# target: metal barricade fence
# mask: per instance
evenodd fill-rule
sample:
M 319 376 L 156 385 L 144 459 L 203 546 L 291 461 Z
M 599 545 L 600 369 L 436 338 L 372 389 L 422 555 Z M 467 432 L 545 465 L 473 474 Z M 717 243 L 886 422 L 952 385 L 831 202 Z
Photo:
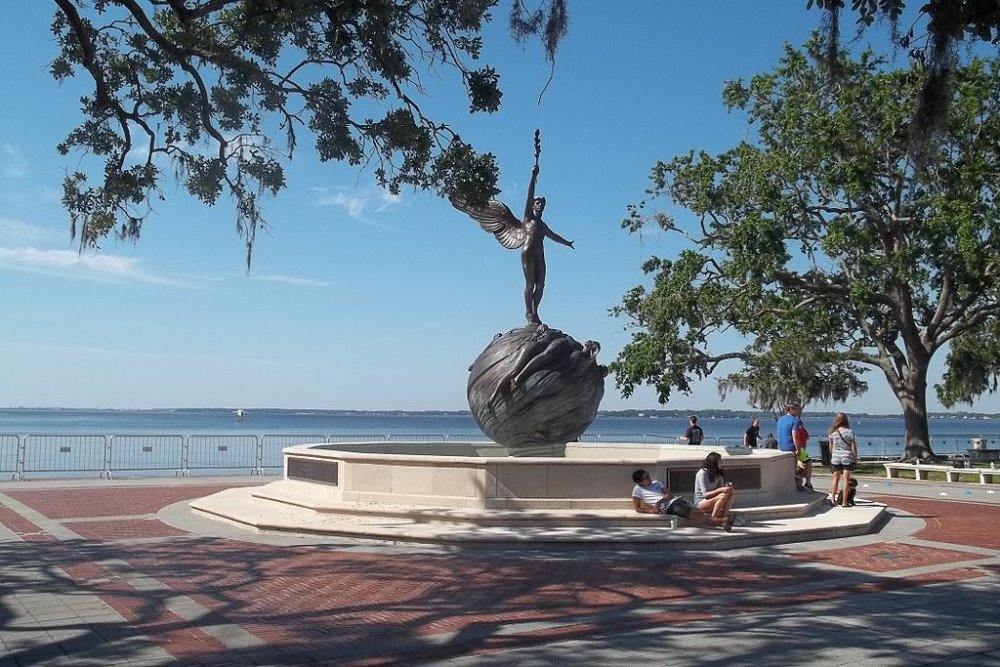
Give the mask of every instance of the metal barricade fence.
M 152 471 L 173 470 L 176 476 L 184 469 L 185 447 L 185 438 L 180 435 L 112 435 L 110 442 L 110 457 L 109 474 L 120 471 Z
M 583 443 L 609 443 L 619 444 L 646 443 L 646 436 L 637 434 L 584 434 L 579 437 L 577 441 Z
M 576 442 L 585 443 L 631 444 L 671 445 L 685 444 L 687 443 L 680 443 L 678 436 L 658 434 L 640 434 L 630 433 L 617 434 L 601 433 L 593 434 L 585 433 L 578 438 Z M 713 443 L 706 439 L 701 446 L 707 446 Z
M 617 442 L 613 439 L 617 436 L 591 434 L 584 433 L 576 441 L 583 443 L 612 442 Z
M 326 443 L 339 443 L 362 442 L 387 442 L 387 436 L 383 434 L 377 434 L 369 433 L 367 434 L 337 434 L 331 435 L 326 438 Z
M 109 462 L 107 456 L 107 437 L 103 435 L 65 435 L 29 434 L 24 437 L 22 471 L 25 475 L 35 472 L 97 472 L 101 478 L 109 474 Z
M 294 445 L 326 443 L 326 435 L 308 434 L 268 434 L 261 436 L 261 444 L 260 465 L 261 469 L 278 468 L 283 468 L 283 462 L 282 449 Z
M 21 478 L 22 472 L 20 467 L 21 457 L 21 441 L 20 436 L 13 434 L 0 434 L 0 474 L 10 474 L 12 479 L 16 480 Z
M 860 435 L 857 439 L 858 456 L 862 458 L 877 458 L 886 456 L 887 448 L 886 438 L 866 438 Z
M 970 445 L 969 438 L 965 437 L 951 436 L 935 437 L 931 436 L 931 445 L 934 451 L 939 454 L 946 453 L 954 454 L 964 452 Z
M 482 432 L 470 433 L 448 434 L 444 436 L 445 440 L 449 442 L 473 442 L 477 443 L 488 442 L 492 442 L 492 439 Z
M 187 439 L 187 456 L 181 471 L 182 476 L 188 476 L 191 469 L 220 470 L 248 469 L 251 474 L 262 474 L 258 435 L 223 435 L 190 435 Z
M 282 449 L 297 444 L 372 442 L 377 443 L 442 442 L 492 442 L 482 433 L 454 434 L 380 434 L 364 433 L 359 434 L 286 434 L 150 435 L 42 434 L 0 434 L 0 474 L 11 474 L 14 480 L 25 480 L 28 473 L 58 473 L 63 474 L 96 472 L 109 478 L 117 471 L 152 472 L 174 469 L 175 474 L 188 476 L 192 470 L 248 470 L 250 474 L 263 474 L 264 468 L 279 469 L 283 467 Z M 1000 436 L 939 435 L 931 437 L 933 450 L 939 454 L 962 454 L 972 448 L 973 442 L 985 441 L 987 449 L 1000 449 Z M 858 437 L 858 453 L 863 458 L 895 458 L 905 447 L 905 438 L 901 436 L 879 436 L 867 438 Z M 677 437 L 657 434 L 583 434 L 578 441 L 585 443 L 644 444 L 679 444 Z M 739 436 L 708 437 L 701 447 L 731 447 L 743 444 Z
M 385 434 L 385 442 L 446 442 L 448 437 L 443 434 L 434 434 L 423 433 L 419 434 Z
M 670 436 L 658 434 L 643 434 L 641 437 L 641 442 L 648 444 L 679 444 L 677 436 Z

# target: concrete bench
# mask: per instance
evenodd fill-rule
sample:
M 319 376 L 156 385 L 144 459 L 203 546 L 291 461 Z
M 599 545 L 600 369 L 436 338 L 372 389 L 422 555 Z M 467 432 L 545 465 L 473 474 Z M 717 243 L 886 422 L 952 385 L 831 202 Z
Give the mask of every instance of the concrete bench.
M 916 480 L 926 480 L 928 471 L 943 472 L 948 482 L 960 481 L 960 474 L 979 474 L 981 484 L 992 483 L 1000 474 L 1000 470 L 979 470 L 972 468 L 958 468 L 948 465 L 917 464 L 894 462 L 883 464 L 887 478 L 898 478 L 899 470 L 909 470 L 914 472 Z
M 905 470 L 914 471 L 916 480 L 926 480 L 928 471 L 944 472 L 948 481 L 952 481 L 952 471 L 957 472 L 965 469 L 959 469 L 949 465 L 941 465 L 917 464 L 894 462 L 883 464 L 886 471 L 886 478 L 898 478 L 898 474 L 900 470 Z
M 997 483 L 998 479 L 1000 476 L 1000 470 L 990 469 L 983 469 L 978 471 L 980 478 L 980 483 L 982 484 Z

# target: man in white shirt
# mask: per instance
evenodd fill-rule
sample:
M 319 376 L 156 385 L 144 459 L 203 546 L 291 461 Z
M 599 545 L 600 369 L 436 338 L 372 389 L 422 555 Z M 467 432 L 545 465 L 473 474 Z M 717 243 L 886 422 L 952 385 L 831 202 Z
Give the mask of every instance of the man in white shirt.
M 734 520 L 732 515 L 724 517 L 713 517 L 706 514 L 682 497 L 676 497 L 671 494 L 670 489 L 657 480 L 652 480 L 650 475 L 644 469 L 639 469 L 632 474 L 632 478 L 635 483 L 632 493 L 632 502 L 634 510 L 639 513 L 662 514 L 670 514 L 682 517 L 696 524 L 707 526 L 717 526 L 728 532 L 731 528 Z

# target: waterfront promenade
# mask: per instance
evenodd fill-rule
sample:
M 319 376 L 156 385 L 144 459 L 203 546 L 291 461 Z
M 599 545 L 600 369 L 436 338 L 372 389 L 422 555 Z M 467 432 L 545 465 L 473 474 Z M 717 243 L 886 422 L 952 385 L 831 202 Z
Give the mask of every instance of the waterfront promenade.
M 258 534 L 192 514 L 185 502 L 234 485 L 262 483 L 259 477 L 209 477 L 177 479 L 0 482 L 0 667 L 31 665 L 345 665 L 440 664 L 599 665 L 641 661 L 657 665 L 694 665 L 709 661 L 732 665 L 1000 665 L 1000 487 L 862 478 L 861 497 L 887 503 L 892 516 L 876 533 L 859 537 L 721 552 L 645 551 L 628 549 L 469 550 L 290 535 Z M 827 488 L 830 478 L 817 475 L 816 489 Z

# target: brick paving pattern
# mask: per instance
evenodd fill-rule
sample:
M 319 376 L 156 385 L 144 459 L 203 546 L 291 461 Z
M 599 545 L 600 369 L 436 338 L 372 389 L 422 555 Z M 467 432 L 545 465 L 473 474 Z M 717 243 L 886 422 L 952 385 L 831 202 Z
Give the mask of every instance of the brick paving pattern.
M 570 550 L 543 553 L 404 548 L 343 541 L 306 545 L 265 543 L 249 533 L 237 539 L 192 534 L 158 520 L 157 512 L 174 503 L 215 493 L 226 485 L 173 485 L 166 479 L 162 485 L 32 490 L 27 484 L 0 493 L 0 667 L 35 664 L 356 665 L 517 662 L 601 664 L 621 661 L 637 651 L 649 658 L 672 646 L 669 664 L 695 664 L 714 643 L 706 638 L 739 626 L 751 635 L 762 619 L 795 619 L 869 599 L 891 608 L 900 593 L 936 600 L 935 624 L 943 632 L 958 625 L 939 609 L 975 617 L 962 623 L 975 631 L 997 630 L 997 615 L 975 616 L 995 600 L 1000 567 L 1000 506 L 886 495 L 878 499 L 924 522 L 912 535 L 796 550 L 761 548 L 734 553 L 640 553 Z M 858 650 L 883 664 L 913 664 L 916 655 L 944 665 L 952 654 L 927 651 L 912 643 L 900 646 L 884 661 L 876 648 Z M 957 650 L 973 664 L 1000 664 L 1000 646 L 979 644 Z M 785 665 L 810 642 L 788 643 L 777 629 L 767 651 L 783 651 Z M 857 658 L 830 652 L 811 664 L 845 664 Z M 955 587 L 970 586 L 954 598 L 940 599 Z M 642 644 L 646 637 L 663 637 L 664 646 Z M 738 653 L 728 660 L 741 665 Z
M 996 550 L 1000 550 L 1000 506 L 984 506 L 966 502 L 950 500 L 935 500 L 876 496 L 874 499 L 917 516 L 925 522 L 926 526 L 917 533 L 916 537 L 927 540 Z
M 110 521 L 75 521 L 65 525 L 70 529 L 82 537 L 89 540 L 114 540 L 144 538 L 164 537 L 186 535 L 186 531 L 169 526 L 156 519 L 121 519 Z
M 981 556 L 970 553 L 903 543 L 882 543 L 878 544 L 804 554 L 797 557 L 803 560 L 817 561 L 838 566 L 873 572 L 886 572 L 909 569 L 921 566 L 975 560 L 980 560 Z
M 166 506 L 178 502 L 206 496 L 229 487 L 216 485 L 198 485 L 178 487 L 165 486 L 159 487 L 133 487 L 50 489 L 8 491 L 4 494 L 26 505 L 52 519 L 103 517 L 114 517 L 154 513 Z

